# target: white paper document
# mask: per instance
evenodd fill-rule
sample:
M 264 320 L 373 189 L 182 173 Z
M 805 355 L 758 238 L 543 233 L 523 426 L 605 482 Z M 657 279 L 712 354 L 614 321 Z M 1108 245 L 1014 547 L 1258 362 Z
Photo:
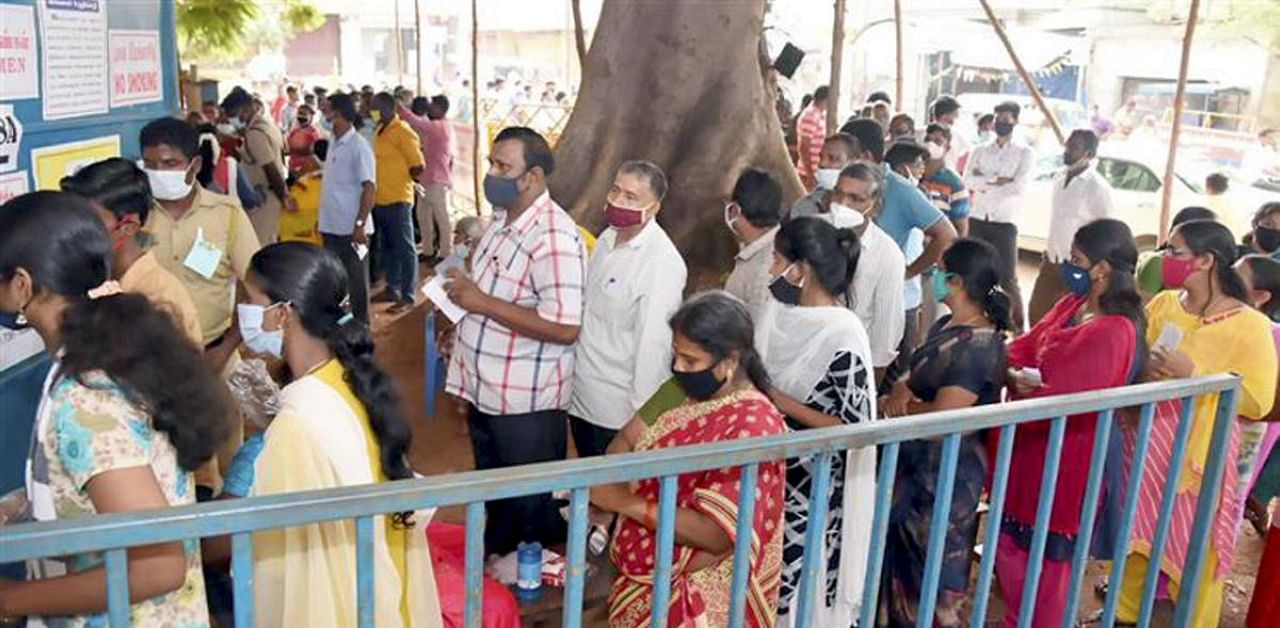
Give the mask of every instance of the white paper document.
M 422 289 L 423 294 L 451 321 L 455 323 L 467 314 L 467 311 L 453 302 L 445 291 L 444 285 L 447 280 L 441 275 L 435 275 L 426 283 Z

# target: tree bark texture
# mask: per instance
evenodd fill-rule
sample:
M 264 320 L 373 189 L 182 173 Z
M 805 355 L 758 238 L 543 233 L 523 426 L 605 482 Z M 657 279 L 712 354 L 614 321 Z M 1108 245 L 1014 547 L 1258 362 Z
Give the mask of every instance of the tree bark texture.
M 720 285 L 738 249 L 723 221 L 723 205 L 741 171 L 752 167 L 767 170 L 782 182 L 786 208 L 804 192 L 788 155 L 760 50 L 765 0 L 670 0 L 658 1 L 606 0 L 588 56 L 575 109 L 556 147 L 556 169 L 550 183 L 553 197 L 595 233 L 604 227 L 603 206 L 617 167 L 626 160 L 643 159 L 656 163 L 668 174 L 670 189 L 658 219 L 684 255 L 689 267 L 689 291 Z

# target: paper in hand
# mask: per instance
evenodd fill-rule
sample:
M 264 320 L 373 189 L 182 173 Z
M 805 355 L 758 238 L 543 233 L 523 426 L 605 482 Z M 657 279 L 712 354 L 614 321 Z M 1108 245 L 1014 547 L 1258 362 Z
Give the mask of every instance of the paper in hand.
M 1166 323 L 1152 348 L 1160 348 L 1167 351 L 1171 351 L 1176 349 L 1180 343 L 1183 335 L 1181 330 L 1172 323 Z
M 423 286 L 422 291 L 425 297 L 429 300 L 452 322 L 456 322 L 466 315 L 467 311 L 453 302 L 449 297 L 444 288 L 446 278 L 441 275 L 435 275 Z

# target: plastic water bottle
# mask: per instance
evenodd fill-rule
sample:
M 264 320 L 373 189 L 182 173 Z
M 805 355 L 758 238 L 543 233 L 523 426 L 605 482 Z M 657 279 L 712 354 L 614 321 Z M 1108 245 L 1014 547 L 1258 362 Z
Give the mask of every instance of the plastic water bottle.
M 517 582 L 517 596 L 521 601 L 526 602 L 538 599 L 542 593 L 542 547 L 540 543 L 536 542 L 523 542 L 518 545 L 517 554 L 518 561 Z

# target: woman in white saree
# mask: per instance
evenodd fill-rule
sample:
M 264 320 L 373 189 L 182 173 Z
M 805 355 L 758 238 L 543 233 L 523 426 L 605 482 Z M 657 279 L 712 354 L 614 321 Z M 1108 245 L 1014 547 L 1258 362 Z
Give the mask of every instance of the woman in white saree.
M 757 329 L 757 344 L 775 387 L 770 395 L 792 429 L 810 429 L 876 420 L 874 375 L 866 331 L 861 321 L 838 301 L 853 277 L 859 252 L 858 236 L 849 228 L 836 228 L 824 218 L 808 217 L 785 222 L 776 237 L 770 288 L 773 297 L 763 309 Z M 816 592 L 813 625 L 851 627 L 860 607 L 875 492 L 875 448 L 865 448 L 835 459 L 827 498 L 829 507 L 821 546 L 805 548 L 813 457 L 788 460 L 782 580 L 778 627 L 793 627 L 804 551 L 818 551 L 823 559 Z
M 265 433 L 265 444 L 256 462 L 252 496 L 369 484 L 413 477 L 405 457 L 411 435 L 390 380 L 373 362 L 373 340 L 367 327 L 347 311 L 347 278 L 339 260 L 322 248 L 300 242 L 269 245 L 253 257 L 247 282 L 250 303 L 239 306 L 239 321 L 248 348 L 284 359 L 294 378 L 281 392 L 281 410 Z M 357 601 L 356 537 L 354 521 L 342 520 L 256 533 L 253 538 L 255 619 L 262 626 L 348 626 L 356 623 Z M 374 529 L 375 625 L 437 628 L 442 622 L 424 530 L 427 517 L 410 512 L 376 517 Z

